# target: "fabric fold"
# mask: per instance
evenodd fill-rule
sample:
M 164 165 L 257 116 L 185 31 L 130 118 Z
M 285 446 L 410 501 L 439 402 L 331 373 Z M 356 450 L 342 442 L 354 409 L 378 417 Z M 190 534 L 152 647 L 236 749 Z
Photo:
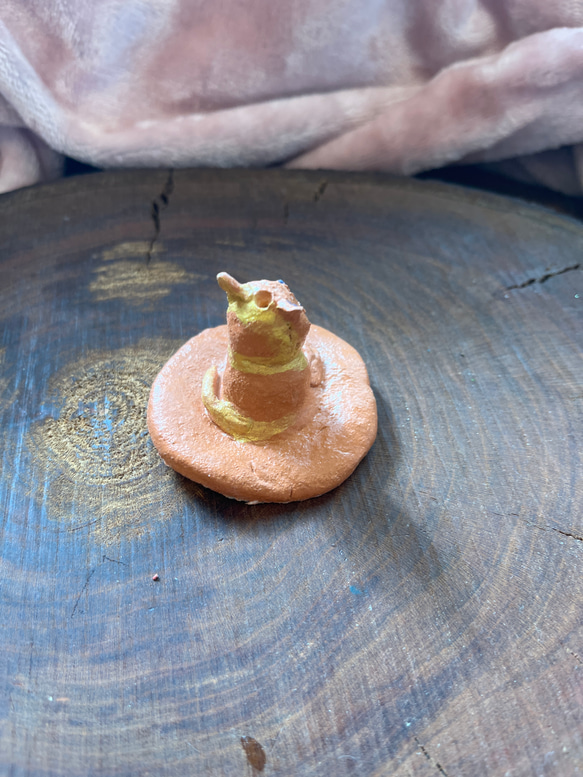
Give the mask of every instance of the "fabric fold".
M 5 0 L 0 11 L 0 186 L 2 192 L 59 175 L 63 154 L 102 168 L 138 166 L 258 166 L 286 164 L 290 167 L 383 171 L 405 176 L 455 163 L 499 163 L 525 156 L 530 177 L 563 191 L 582 191 L 579 144 L 583 143 L 583 7 L 564 0 L 449 0 L 430 5 L 423 0 L 292 0 L 274 10 L 271 0 L 222 1 L 152 0 Z M 549 153 L 566 146 L 573 152 Z

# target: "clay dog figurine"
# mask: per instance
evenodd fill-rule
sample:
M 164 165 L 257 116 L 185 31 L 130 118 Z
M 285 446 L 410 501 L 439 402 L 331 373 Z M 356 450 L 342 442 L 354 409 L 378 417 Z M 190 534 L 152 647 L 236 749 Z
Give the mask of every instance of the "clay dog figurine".
M 309 386 L 318 386 L 322 379 L 322 362 L 314 352 L 305 353 L 302 347 L 311 326 L 303 308 L 283 281 L 261 281 L 241 284 L 224 271 L 217 276 L 218 283 L 227 294 L 229 304 L 227 314 L 229 348 L 223 373 L 215 365 L 208 370 L 203 381 L 202 394 L 204 405 L 215 423 L 234 438 L 252 441 L 265 440 L 285 430 L 296 421 L 298 412 L 304 404 Z
M 377 429 L 376 405 L 363 361 L 353 347 L 324 328 L 311 325 L 301 304 L 283 282 L 262 280 L 241 284 L 225 272 L 216 277 L 228 300 L 227 325 L 204 330 L 181 347 L 161 370 L 151 389 L 148 410 L 148 426 L 154 443 L 164 461 L 182 475 L 232 498 L 250 502 L 286 502 L 318 496 L 342 483 L 354 470 L 374 442 Z

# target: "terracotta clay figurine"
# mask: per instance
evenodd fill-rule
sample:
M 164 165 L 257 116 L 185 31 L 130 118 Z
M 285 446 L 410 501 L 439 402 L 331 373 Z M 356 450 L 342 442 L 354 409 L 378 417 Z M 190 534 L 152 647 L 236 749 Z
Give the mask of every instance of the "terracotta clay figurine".
M 241 284 L 225 272 L 216 277 L 228 300 L 227 325 L 205 330 L 181 347 L 161 370 L 151 389 L 148 410 L 148 427 L 154 443 L 165 463 L 188 478 L 232 498 L 249 502 L 289 502 L 321 495 L 346 480 L 370 448 L 377 434 L 376 404 L 363 361 L 355 349 L 331 332 L 310 324 L 303 308 L 283 281 L 257 281 Z

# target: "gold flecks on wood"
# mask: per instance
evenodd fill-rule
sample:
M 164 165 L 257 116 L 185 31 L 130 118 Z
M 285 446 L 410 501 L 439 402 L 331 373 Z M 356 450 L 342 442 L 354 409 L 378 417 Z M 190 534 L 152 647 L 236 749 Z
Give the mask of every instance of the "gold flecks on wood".
M 65 521 L 74 532 L 86 526 L 105 544 L 141 534 L 151 522 L 170 517 L 182 508 L 186 492 L 173 472 L 163 464 L 152 444 L 147 430 L 146 411 L 150 387 L 154 377 L 178 344 L 165 341 L 139 342 L 137 347 L 108 352 L 95 352 L 60 371 L 52 380 L 50 403 L 54 409 L 50 417 L 33 425 L 30 431 L 30 449 L 36 464 L 37 499 L 42 500 L 49 518 Z
M 155 243 L 153 246 L 151 241 L 126 241 L 118 244 L 102 252 L 102 259 L 105 261 L 111 261 L 121 259 L 140 257 L 144 258 L 148 256 L 153 257 L 164 250 L 162 243 Z
M 164 250 L 161 244 L 152 245 L 147 241 L 123 242 L 103 252 L 102 257 L 103 262 L 94 271 L 94 277 L 89 287 L 96 301 L 107 301 L 119 298 L 133 305 L 142 305 L 154 302 L 170 294 L 172 285 L 203 279 L 207 276 L 190 272 L 177 264 L 159 259 L 159 254 Z
M 247 244 L 242 240 L 230 239 L 224 238 L 226 239 L 217 239 L 214 241 L 216 245 L 245 248 Z

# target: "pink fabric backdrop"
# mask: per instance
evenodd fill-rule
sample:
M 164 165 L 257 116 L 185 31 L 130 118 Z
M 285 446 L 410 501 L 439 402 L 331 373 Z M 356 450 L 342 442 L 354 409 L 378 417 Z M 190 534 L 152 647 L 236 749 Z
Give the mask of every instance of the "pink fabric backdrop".
M 570 0 L 150 0 L 4 0 L 0 5 L 0 192 L 60 175 L 62 153 L 101 167 L 142 166 L 256 166 L 279 163 L 293 167 L 374 170 L 410 174 L 452 163 L 503 160 L 520 156 L 520 168 L 546 184 L 570 193 L 581 192 L 583 125 L 583 2 Z

